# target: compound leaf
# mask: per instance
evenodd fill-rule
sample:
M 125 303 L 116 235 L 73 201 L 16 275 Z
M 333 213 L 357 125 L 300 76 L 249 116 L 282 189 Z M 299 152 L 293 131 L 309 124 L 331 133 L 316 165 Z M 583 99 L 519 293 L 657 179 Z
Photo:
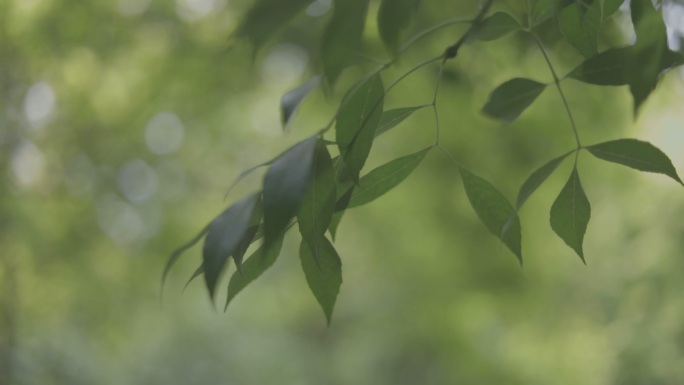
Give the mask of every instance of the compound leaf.
M 650 143 L 633 139 L 620 139 L 594 145 L 586 148 L 591 154 L 600 159 L 619 164 L 638 170 L 648 172 L 664 174 L 681 183 L 683 182 L 679 177 L 670 159 L 659 149 Z
M 524 182 L 519 191 L 516 206 L 518 210 L 522 207 L 525 202 L 536 190 L 555 170 L 570 153 L 569 152 L 548 162 L 533 172 Z
M 426 105 L 422 105 L 420 106 L 408 107 L 400 108 L 384 111 L 380 120 L 379 126 L 377 128 L 375 132 L 376 137 L 388 131 L 398 125 L 406 119 L 416 111 L 426 107 Z
M 583 249 L 583 240 L 590 217 L 591 210 L 589 202 L 582 187 L 580 179 L 576 168 L 574 168 L 568 181 L 553 204 L 550 213 L 550 223 L 553 230 L 560 238 L 578 254 L 585 264 Z
M 515 78 L 504 83 L 495 89 L 490 96 L 482 111 L 488 116 L 508 122 L 512 122 L 527 108 L 531 105 L 534 101 L 545 89 L 546 85 L 529 79 L 521 78 Z
M 483 20 L 473 33 L 473 38 L 482 41 L 492 41 L 500 38 L 514 31 L 521 29 L 521 27 L 517 20 L 510 15 L 504 12 L 496 12 L 491 16 Z

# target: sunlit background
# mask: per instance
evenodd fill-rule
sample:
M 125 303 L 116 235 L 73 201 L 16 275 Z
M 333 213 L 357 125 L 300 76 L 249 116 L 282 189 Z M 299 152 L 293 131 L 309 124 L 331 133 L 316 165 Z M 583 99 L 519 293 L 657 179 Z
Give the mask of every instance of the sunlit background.
M 223 314 L 224 293 L 213 306 L 200 279 L 181 290 L 200 261 L 201 245 L 190 250 L 171 273 L 162 306 L 159 301 L 161 272 L 170 251 L 191 238 L 229 203 L 260 187 L 260 173 L 250 176 L 223 200 L 227 188 L 239 172 L 270 158 L 328 122 L 346 88 L 389 56 L 377 36 L 374 16 L 368 19 L 363 53 L 333 89 L 316 89 L 300 108 L 286 132 L 282 130 L 278 105 L 281 95 L 319 73 L 318 43 L 332 2 L 316 0 L 289 27 L 259 51 L 231 36 L 250 0 L 106 1 L 2 0 L 0 10 L 0 384 L 526 384 L 621 384 L 678 385 L 684 383 L 684 194 L 681 187 L 664 176 L 640 173 L 581 154 L 580 173 L 593 209 L 585 244 L 587 266 L 549 229 L 548 211 L 571 169 L 565 163 L 522 209 L 524 268 L 488 232 L 469 206 L 453 163 L 434 151 L 404 184 L 372 204 L 346 213 L 335 243 L 342 258 L 344 280 L 330 328 L 309 289 L 299 266 L 297 239 L 289 237 L 275 266 L 238 296 Z M 520 33 L 492 43 L 466 46 L 446 69 L 438 97 L 443 144 L 466 166 L 494 183 L 511 201 L 527 174 L 575 145 L 558 93 L 550 87 L 514 124 L 503 125 L 478 114 L 491 89 L 519 75 L 547 82 L 552 79 L 538 50 Z M 684 173 L 684 72 L 667 74 L 634 123 L 629 90 L 563 82 L 585 144 L 623 137 L 646 139 L 668 153 L 680 174 Z M 435 121 L 427 108 L 375 142 L 368 169 L 432 143 Z M 465 28 L 453 25 L 430 36 L 412 48 L 383 77 L 387 84 L 413 65 L 443 51 Z M 431 101 L 438 65 L 417 72 L 387 96 L 386 107 L 405 107 Z M 475 1 L 424 1 L 415 16 L 413 34 L 443 20 L 474 14 Z M 543 36 L 559 72 L 566 73 L 583 59 L 550 26 Z M 625 8 L 605 29 L 602 47 L 634 39 Z M 682 49 L 684 7 L 673 3 L 665 5 L 671 49 Z

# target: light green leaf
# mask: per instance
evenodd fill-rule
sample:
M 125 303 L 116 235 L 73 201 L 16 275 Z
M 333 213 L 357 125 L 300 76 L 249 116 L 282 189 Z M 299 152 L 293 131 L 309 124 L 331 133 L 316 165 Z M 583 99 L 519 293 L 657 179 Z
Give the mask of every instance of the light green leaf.
M 619 164 L 638 170 L 648 172 L 664 174 L 681 183 L 683 182 L 679 177 L 670 159 L 659 149 L 650 143 L 633 139 L 620 139 L 594 145 L 587 148 L 593 155 L 600 159 Z
M 374 75 L 353 90 L 344 101 L 338 115 L 336 129 L 336 139 L 344 164 L 345 169 L 351 179 L 356 182 L 370 152 L 375 134 L 383 113 L 384 89 L 379 75 Z
M 511 204 L 507 200 L 495 187 L 485 180 L 475 175 L 463 168 L 459 167 L 467 197 L 478 216 L 492 234 L 500 238 L 505 245 L 514 253 L 522 266 L 521 237 L 521 231 L 520 220 Z M 505 225 L 507 227 L 504 232 Z
M 254 3 L 243 18 L 235 33 L 238 38 L 243 37 L 249 39 L 253 44 L 255 49 L 259 49 L 270 38 L 308 5 L 313 1 L 311 0 L 259 0 Z
M 320 141 L 316 149 L 316 155 L 313 167 L 313 179 L 298 214 L 297 214 L 299 230 L 302 236 L 314 250 L 314 254 L 318 259 L 318 254 L 320 239 L 324 237 L 326 231 L 331 221 L 335 210 L 336 202 L 336 186 L 332 160 L 324 143 Z
M 360 179 L 359 186 L 354 189 L 348 207 L 350 208 L 366 204 L 381 196 L 398 185 L 412 173 L 432 147 L 427 148 L 412 154 L 404 156 L 389 162 L 375 169 Z
M 522 29 L 517 20 L 510 15 L 504 12 L 498 12 L 483 20 L 473 33 L 473 39 L 484 41 L 492 41 L 500 38 L 514 31 Z
M 550 223 L 552 228 L 561 239 L 576 252 L 585 263 L 583 251 L 583 240 L 590 217 L 591 210 L 589 202 L 582 187 L 580 179 L 576 167 L 572 173 L 568 181 L 553 204 L 550 213 Z
M 284 128 L 286 128 L 297 108 L 304 99 L 309 93 L 312 90 L 320 83 L 320 76 L 315 76 L 302 85 L 288 92 L 282 96 L 280 104 L 281 116 L 281 122 Z
M 523 111 L 531 105 L 534 101 L 545 89 L 546 85 L 529 79 L 521 78 L 515 78 L 504 83 L 495 89 L 490 96 L 482 111 L 488 116 L 510 122 L 514 121 Z
M 388 131 L 398 125 L 406 119 L 416 111 L 422 109 L 428 105 L 420 105 L 422 106 L 407 107 L 394 109 L 383 112 L 379 125 L 375 132 L 376 137 Z
M 333 310 L 342 281 L 341 265 L 341 261 L 336 251 L 331 243 L 325 238 L 323 238 L 320 246 L 319 259 L 315 259 L 310 246 L 303 239 L 300 246 L 300 257 L 303 270 L 309 287 L 324 311 L 328 324 L 330 324 Z
M 205 281 L 211 297 L 213 299 L 217 282 L 229 257 L 235 253 L 248 229 L 251 218 L 256 204 L 257 204 L 259 195 L 254 194 L 232 205 L 211 222 L 205 241 L 203 249 L 203 261 Z
M 235 272 L 231 277 L 228 287 L 228 293 L 224 310 L 225 311 L 230 303 L 235 297 L 241 291 L 250 283 L 259 277 L 265 271 L 273 265 L 279 255 L 283 241 L 282 233 L 273 243 L 273 245 L 266 250 L 263 244 L 242 264 L 242 272 Z
M 553 172 L 571 152 L 569 152 L 548 162 L 532 173 L 524 182 L 519 191 L 516 205 L 518 210 L 522 207 L 525 202 L 536 190 Z
M 334 0 L 333 5 L 333 14 L 323 34 L 321 52 L 323 64 L 323 69 L 329 84 L 333 85 L 344 68 L 348 66 L 356 55 L 359 48 L 365 24 L 369 0 Z
M 412 17 L 416 10 L 418 0 L 382 0 L 378 13 L 377 19 L 379 32 L 380 36 L 385 44 L 391 52 L 396 53 L 400 46 L 403 32 L 410 26 Z
M 315 149 L 318 141 L 316 137 L 312 137 L 297 144 L 278 157 L 269 168 L 264 178 L 263 193 L 264 221 L 264 230 L 265 244 L 267 249 L 280 235 L 285 229 L 290 221 L 297 213 L 310 185 Z

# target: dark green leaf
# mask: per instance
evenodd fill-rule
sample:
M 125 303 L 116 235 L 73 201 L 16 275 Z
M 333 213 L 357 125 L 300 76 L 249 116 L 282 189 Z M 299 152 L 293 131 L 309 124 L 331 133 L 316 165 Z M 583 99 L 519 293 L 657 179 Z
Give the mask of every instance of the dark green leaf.
M 332 160 L 324 143 L 319 142 L 316 152 L 316 156 L 313 168 L 313 180 L 297 216 L 298 220 L 299 229 L 302 236 L 316 252 L 319 248 L 320 239 L 324 237 L 326 231 L 331 221 L 335 210 L 336 202 L 336 188 L 335 177 Z M 319 254 L 315 252 L 316 258 Z
M 598 45 L 598 37 L 601 27 L 601 9 L 600 1 L 595 1 L 589 6 L 578 2 L 567 7 L 559 14 L 559 23 L 562 31 L 567 41 L 571 44 L 585 57 L 591 57 L 597 53 Z
M 649 143 L 633 139 L 620 139 L 594 145 L 586 148 L 596 157 L 607 161 L 624 165 L 641 171 L 664 174 L 681 183 L 682 182 L 669 158 L 661 150 Z
M 383 113 L 384 89 L 379 75 L 373 75 L 348 95 L 343 104 L 337 118 L 336 133 L 336 138 L 344 164 L 345 169 L 351 179 L 356 182 L 370 152 L 375 134 Z
M 500 238 L 504 234 L 502 241 L 516 256 L 522 265 L 521 240 L 521 232 L 520 221 L 513 207 L 508 201 L 495 187 L 485 180 L 475 175 L 463 168 L 459 167 L 467 197 L 478 216 L 492 234 Z M 504 226 L 508 227 L 504 232 Z
M 500 38 L 514 31 L 521 29 L 520 24 L 510 15 L 504 12 L 498 12 L 483 20 L 481 24 L 476 29 L 473 34 L 473 39 L 484 41 L 492 41 Z
M 288 92 L 282 96 L 280 106 L 281 104 L 281 121 L 284 129 L 288 125 L 294 113 L 299 105 L 312 89 L 319 85 L 320 80 L 320 76 L 315 76 L 302 85 Z
M 517 208 L 520 209 L 525 202 L 536 190 L 553 172 L 571 152 L 565 154 L 550 161 L 532 173 L 525 181 L 521 187 L 518 195 L 517 204 Z
M 253 241 L 260 226 L 256 225 L 257 226 L 251 226 L 248 228 L 238 246 L 232 255 L 233 259 L 235 262 L 238 272 L 242 272 L 242 260 L 247 250 Z
M 273 265 L 279 254 L 282 246 L 283 238 L 283 234 L 273 242 L 273 244 L 267 251 L 263 244 L 242 264 L 242 273 L 236 272 L 231 277 L 228 287 L 228 293 L 225 306 L 224 311 L 239 292 L 243 290 L 246 286 L 257 278 L 265 271 Z
M 635 113 L 641 105 L 655 88 L 663 66 L 664 57 L 668 51 L 666 27 L 661 14 L 653 8 L 650 0 L 632 0 L 631 5 L 637 40 L 632 49 L 627 71 L 629 82 L 629 87 L 634 99 L 634 109 Z
M 603 0 L 602 3 L 603 10 L 602 15 L 602 19 L 603 21 L 607 20 L 610 16 L 617 12 L 624 1 L 625 0 Z
M 590 217 L 591 210 L 589 202 L 585 194 L 576 168 L 575 168 L 566 184 L 553 204 L 550 213 L 550 223 L 552 228 L 561 239 L 577 253 L 584 263 L 583 244 L 583 240 Z
M 328 230 L 333 240 L 335 240 L 338 228 L 345 211 L 341 210 L 342 211 L 336 211 L 333 216 Z
M 394 188 L 410 175 L 413 170 L 417 167 L 428 152 L 432 147 L 427 148 L 412 154 L 404 156 L 389 162 L 375 169 L 360 179 L 359 186 L 354 189 L 348 206 L 349 208 L 363 205 L 372 201 Z
M 312 2 L 312 0 L 260 0 L 255 2 L 243 18 L 236 32 L 236 36 L 248 38 L 253 44 L 256 49 L 260 48 L 270 37 Z
M 556 16 L 563 8 L 567 6 L 573 2 L 573 0 L 537 0 L 535 4 L 532 9 L 531 16 L 531 25 L 535 26 L 547 20 Z
M 337 78 L 344 68 L 348 66 L 356 55 L 360 44 L 365 24 L 369 0 L 334 0 L 333 5 L 333 14 L 323 34 L 321 51 L 324 73 L 329 83 L 334 84 Z
M 198 277 L 204 274 L 204 268 L 203 264 L 199 264 L 201 265 L 196 269 L 186 283 L 183 289 L 184 292 L 187 287 L 188 287 L 190 283 L 196 279 Z
M 264 236 L 267 249 L 280 235 L 285 229 L 290 221 L 297 213 L 310 185 L 315 150 L 318 141 L 316 137 L 312 137 L 297 144 L 278 157 L 269 168 L 264 179 L 263 197 L 264 217 Z
M 483 113 L 491 117 L 503 120 L 507 122 L 511 122 L 517 118 L 523 111 L 531 105 L 534 101 L 545 89 L 546 85 L 529 79 L 519 78 L 515 78 L 504 83 L 493 91 L 483 109 Z
M 212 223 L 209 223 L 192 239 L 185 244 L 173 251 L 166 264 L 162 275 L 161 284 L 161 293 L 163 293 L 163 290 L 166 279 L 170 270 L 175 264 L 182 254 L 189 249 L 199 242 L 208 232 Z
M 612 48 L 598 54 L 586 60 L 571 72 L 568 76 L 572 78 L 586 83 L 604 86 L 616 86 L 629 84 L 626 73 L 630 47 L 620 47 L 618 48 Z
M 324 237 L 320 245 L 319 259 L 315 259 L 310 246 L 303 239 L 300 246 L 300 257 L 303 270 L 309 287 L 324 311 L 328 324 L 330 323 L 334 306 L 342 282 L 341 261 L 336 251 L 331 243 Z
M 390 110 L 383 112 L 379 125 L 375 132 L 376 137 L 388 131 L 396 126 L 402 122 L 410 116 L 414 112 L 423 108 L 428 105 L 423 105 L 419 106 L 400 108 Z
M 231 206 L 215 219 L 210 225 L 205 241 L 203 249 L 203 264 L 205 272 L 205 279 L 211 298 L 213 299 L 217 282 L 229 257 L 235 253 L 248 229 L 250 220 L 258 200 L 258 193 L 239 201 Z
M 402 38 L 402 34 L 410 25 L 412 17 L 415 12 L 418 0 L 382 0 L 378 13 L 377 21 L 380 37 L 393 54 L 398 51 Z

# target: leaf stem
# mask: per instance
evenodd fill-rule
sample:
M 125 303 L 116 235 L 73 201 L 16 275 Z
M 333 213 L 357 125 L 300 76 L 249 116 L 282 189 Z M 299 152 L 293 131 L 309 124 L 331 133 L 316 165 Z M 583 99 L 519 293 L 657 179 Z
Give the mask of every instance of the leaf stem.
M 531 33 L 541 52 L 544 58 L 553 77 L 555 85 L 560 95 L 566 110 L 573 132 L 576 142 L 576 148 L 579 149 L 582 147 L 578 132 L 578 130 L 571 110 L 569 104 L 560 84 L 560 80 L 552 64 L 548 55 L 541 42 L 537 36 Z

